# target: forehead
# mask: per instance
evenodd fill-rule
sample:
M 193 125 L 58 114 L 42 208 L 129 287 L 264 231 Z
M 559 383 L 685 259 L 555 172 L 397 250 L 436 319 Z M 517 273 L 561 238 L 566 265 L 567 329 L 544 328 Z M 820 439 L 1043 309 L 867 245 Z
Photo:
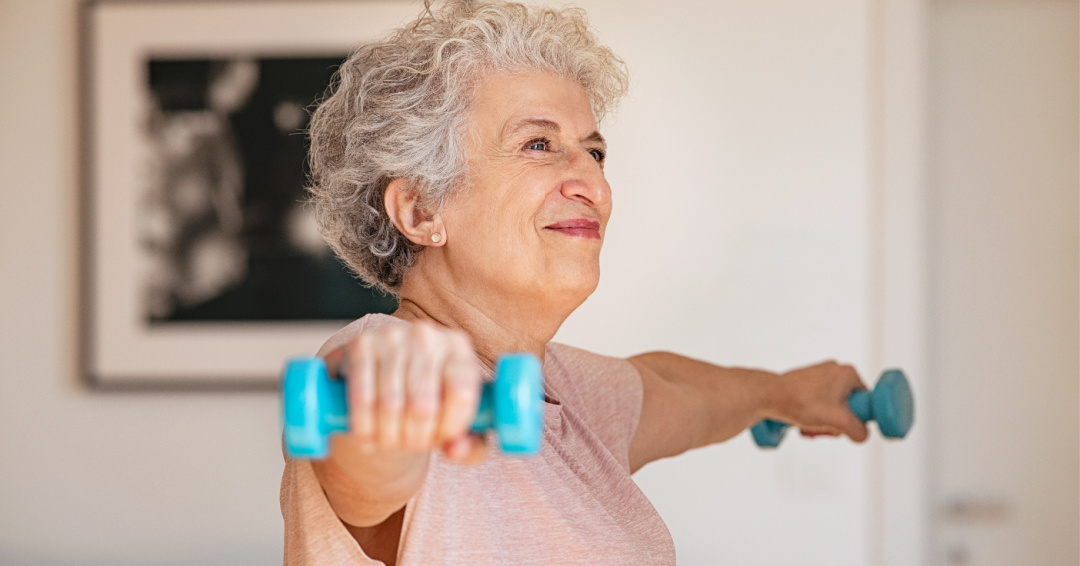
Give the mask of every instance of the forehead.
M 585 89 L 578 82 L 550 73 L 535 72 L 519 74 L 493 73 L 486 76 L 478 86 L 470 106 L 473 123 L 486 135 L 505 136 L 526 127 L 539 127 L 555 125 L 558 129 L 576 137 L 584 137 L 596 131 L 596 121 Z

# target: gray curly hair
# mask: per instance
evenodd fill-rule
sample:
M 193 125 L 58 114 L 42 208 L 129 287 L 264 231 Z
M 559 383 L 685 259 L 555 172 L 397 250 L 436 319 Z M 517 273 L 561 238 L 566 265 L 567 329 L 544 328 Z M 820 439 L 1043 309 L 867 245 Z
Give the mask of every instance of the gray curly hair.
M 628 77 L 623 61 L 601 43 L 590 28 L 584 11 L 578 8 L 553 9 L 500 2 L 457 0 L 431 6 L 428 0 L 419 18 L 382 40 L 359 47 L 339 68 L 329 95 L 313 113 L 310 126 L 310 191 L 321 233 L 340 258 L 367 283 L 397 296 L 405 272 L 411 267 L 422 247 L 406 239 L 387 217 L 383 200 L 387 185 L 396 178 L 408 179 L 410 189 L 417 191 L 419 209 L 432 212 L 442 209 L 465 178 L 467 165 L 463 147 L 467 109 L 475 87 L 485 73 L 543 71 L 569 78 L 584 86 L 598 122 L 627 91 Z

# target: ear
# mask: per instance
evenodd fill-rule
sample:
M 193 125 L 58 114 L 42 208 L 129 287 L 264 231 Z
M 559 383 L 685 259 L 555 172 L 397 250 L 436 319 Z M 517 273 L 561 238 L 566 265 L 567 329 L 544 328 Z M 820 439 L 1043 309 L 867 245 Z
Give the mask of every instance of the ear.
M 425 246 L 441 246 L 446 243 L 447 235 L 439 214 L 430 215 L 417 207 L 418 193 L 405 178 L 396 178 L 389 183 L 384 195 L 384 203 L 385 209 L 391 221 L 400 232 L 408 239 L 414 243 Z

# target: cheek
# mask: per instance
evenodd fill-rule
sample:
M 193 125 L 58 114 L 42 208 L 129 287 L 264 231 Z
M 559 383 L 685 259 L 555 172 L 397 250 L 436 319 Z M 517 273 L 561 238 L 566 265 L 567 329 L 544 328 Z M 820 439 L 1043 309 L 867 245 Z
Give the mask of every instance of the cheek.
M 535 179 L 525 179 L 517 176 L 516 181 L 488 202 L 483 214 L 490 219 L 491 237 L 501 240 L 504 244 L 527 245 L 537 240 L 538 223 L 543 211 L 549 204 L 546 200 L 548 195 L 544 188 L 544 184 Z
M 531 229 L 531 215 L 525 214 L 520 207 L 511 202 L 501 201 L 488 201 L 487 203 L 462 212 L 455 220 L 456 230 L 465 235 L 467 240 L 474 245 L 506 247 L 520 243 Z
M 509 262 L 520 262 L 527 253 L 527 220 L 513 204 L 505 199 L 490 196 L 486 199 L 474 198 L 456 203 L 454 209 L 443 215 L 456 261 L 463 267 L 467 264 L 474 270 L 498 269 L 498 265 L 505 265 Z
M 499 166 L 492 164 L 476 164 L 488 173 L 484 178 L 474 179 L 474 184 L 461 194 L 446 215 L 448 229 L 458 233 L 458 240 L 499 255 L 515 254 L 528 254 L 531 247 L 536 245 L 543 211 L 558 204 L 558 179 L 544 167 L 532 165 Z

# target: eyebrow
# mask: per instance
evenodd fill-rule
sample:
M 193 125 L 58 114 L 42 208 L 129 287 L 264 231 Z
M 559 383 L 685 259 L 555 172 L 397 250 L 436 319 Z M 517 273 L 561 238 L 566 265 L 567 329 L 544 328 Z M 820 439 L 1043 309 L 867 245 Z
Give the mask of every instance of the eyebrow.
M 504 130 L 503 137 L 504 139 L 510 135 L 514 134 L 523 129 L 531 126 L 551 130 L 557 133 L 561 131 L 561 128 L 557 122 L 548 119 L 538 118 L 529 118 L 517 122 L 507 126 Z M 581 141 L 592 141 L 606 146 L 606 140 L 599 132 L 595 130 Z

